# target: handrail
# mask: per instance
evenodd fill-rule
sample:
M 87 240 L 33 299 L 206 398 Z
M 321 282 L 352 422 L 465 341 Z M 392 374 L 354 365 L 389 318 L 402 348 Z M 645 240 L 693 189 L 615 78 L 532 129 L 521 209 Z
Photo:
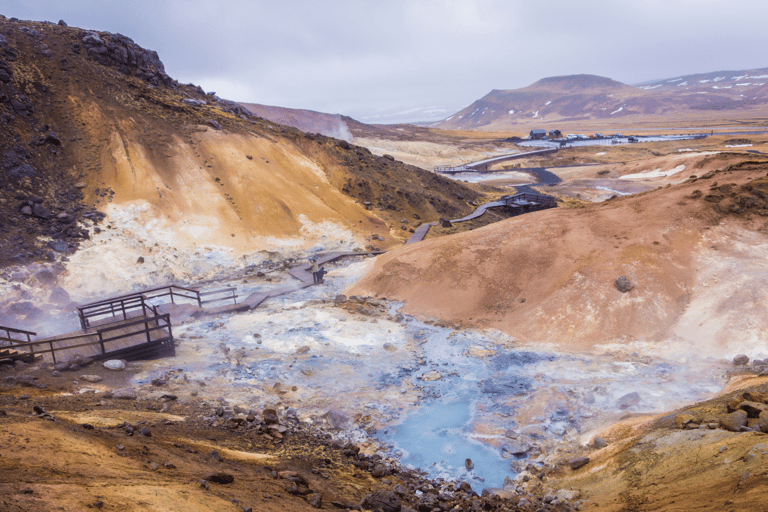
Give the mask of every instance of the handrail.
M 105 326 L 92 333 L 79 334 L 65 337 L 33 341 L 12 346 L 16 350 L 28 348 L 30 356 L 50 353 L 54 363 L 56 363 L 56 352 L 100 344 L 101 348 L 101 355 L 106 353 L 105 343 L 113 342 L 121 339 L 146 333 L 148 342 L 154 341 L 161 342 L 172 338 L 170 314 L 158 315 L 155 308 L 150 305 L 150 309 L 154 312 L 155 316 L 141 318 L 125 323 Z M 94 341 L 54 348 L 54 344 L 69 341 L 94 337 Z M 143 324 L 145 328 L 114 336 L 109 335 L 109 331 L 120 330 Z M 150 333 L 159 330 L 168 329 L 168 336 L 163 337 L 152 341 Z M 47 349 L 34 349 L 40 345 L 49 345 Z M 151 322 L 155 324 L 150 326 Z
M 226 293 L 227 295 L 222 297 L 214 298 L 207 300 L 201 300 L 201 305 L 216 302 L 228 300 L 232 299 L 234 304 L 237 304 L 237 299 L 238 295 L 236 294 L 237 288 L 231 287 L 210 291 L 203 291 L 199 292 L 200 297 L 213 295 L 222 294 Z
M 195 294 L 195 295 L 199 294 L 199 291 L 194 289 L 183 287 L 172 284 L 164 286 L 140 291 L 97 301 L 85 305 L 80 307 L 85 307 L 109 303 L 123 299 L 141 296 L 147 296 L 153 292 L 168 289 L 169 293 L 157 295 L 158 296 L 162 296 L 170 294 L 170 290 L 174 288 Z
M 128 320 L 128 312 L 140 309 L 145 310 L 150 307 L 157 315 L 156 309 L 147 301 L 158 297 L 171 296 L 171 302 L 175 304 L 175 296 L 196 301 L 198 306 L 202 305 L 199 291 L 174 285 L 170 285 L 103 300 L 77 307 L 82 329 L 88 329 L 91 325 L 90 319 L 95 317 L 106 316 L 110 314 L 114 317 L 122 316 L 122 320 Z M 179 290 L 190 294 L 179 293 Z M 151 294 L 161 291 L 165 293 Z
M 11 335 L 11 333 L 22 334 L 26 336 L 28 342 L 32 341 L 31 340 L 31 336 L 35 336 L 38 334 L 35 332 L 3 326 L 0 326 L 0 331 L 5 331 L 6 333 L 5 337 L 0 336 L 0 341 L 6 341 L 12 344 L 18 344 L 21 340 L 14 339 Z

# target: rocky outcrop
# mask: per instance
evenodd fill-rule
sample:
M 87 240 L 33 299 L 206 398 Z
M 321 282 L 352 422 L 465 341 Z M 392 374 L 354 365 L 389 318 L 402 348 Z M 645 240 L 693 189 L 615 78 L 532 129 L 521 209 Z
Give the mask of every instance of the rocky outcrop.
M 116 68 L 123 74 L 137 76 L 156 86 L 161 85 L 171 86 L 176 82 L 165 73 L 164 65 L 155 51 L 145 49 L 139 46 L 131 39 L 124 35 L 82 30 L 78 36 L 89 57 L 103 65 Z M 75 48 L 79 50 L 79 43 Z

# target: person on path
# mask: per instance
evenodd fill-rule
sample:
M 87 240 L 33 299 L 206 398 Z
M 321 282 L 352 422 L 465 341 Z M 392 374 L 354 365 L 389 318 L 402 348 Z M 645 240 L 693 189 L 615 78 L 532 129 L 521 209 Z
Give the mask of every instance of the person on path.
M 318 283 L 323 283 L 324 281 L 324 276 L 327 272 L 322 266 L 317 273 L 318 277 Z
M 310 259 L 311 263 L 312 261 L 311 270 L 313 277 L 313 281 L 314 283 L 318 283 L 321 279 L 319 275 L 319 266 L 315 258 Z

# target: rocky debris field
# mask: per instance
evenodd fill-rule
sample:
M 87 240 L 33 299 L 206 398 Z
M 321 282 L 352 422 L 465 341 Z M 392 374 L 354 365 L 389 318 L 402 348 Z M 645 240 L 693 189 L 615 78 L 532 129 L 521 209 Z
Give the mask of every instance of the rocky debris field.
M 169 383 L 187 379 L 182 370 L 171 370 L 144 386 L 126 386 L 129 375 L 82 359 L 58 370 L 49 365 L 19 363 L 0 367 L 0 497 L 3 510 L 28 512 L 95 508 L 105 510 L 242 510 L 294 510 L 451 511 L 575 510 L 573 494 L 550 492 L 548 496 L 491 489 L 473 489 L 469 483 L 431 480 L 418 471 L 405 468 L 390 458 L 362 453 L 359 447 L 298 419 L 297 410 L 247 409 L 222 397 L 206 397 L 202 384 L 197 399 L 183 400 L 165 389 Z M 108 389 L 101 392 L 89 387 L 90 383 L 109 383 Z

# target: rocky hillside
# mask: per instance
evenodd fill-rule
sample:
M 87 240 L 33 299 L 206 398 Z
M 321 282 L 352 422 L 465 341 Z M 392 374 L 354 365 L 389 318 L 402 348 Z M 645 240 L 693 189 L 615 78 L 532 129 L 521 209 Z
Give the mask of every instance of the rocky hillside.
M 618 120 L 625 123 L 634 121 L 635 117 L 645 117 L 661 121 L 672 115 L 681 116 L 706 117 L 708 112 L 736 111 L 736 113 L 764 109 L 768 95 L 768 68 L 747 71 L 707 73 L 645 83 L 635 87 L 596 75 L 574 75 L 545 78 L 525 88 L 510 90 L 494 90 L 454 115 L 431 126 L 446 129 L 507 130 L 537 122 L 544 128 L 553 129 L 558 127 L 547 123 L 580 122 L 585 125 L 600 121 Z
M 332 239 L 343 240 L 361 248 L 374 238 L 378 247 L 391 245 L 405 238 L 415 217 L 430 219 L 472 211 L 468 203 L 482 194 L 472 189 L 336 139 L 304 133 L 254 116 L 246 109 L 191 84 L 181 84 L 167 75 L 157 53 L 141 48 L 126 36 L 39 22 L 0 18 L 0 163 L 4 185 L 1 191 L 0 261 L 7 263 L 57 259 L 72 254 L 89 239 L 129 221 L 163 235 L 172 249 L 216 245 L 239 254 L 274 247 L 265 237 L 301 240 L 311 228 Z

